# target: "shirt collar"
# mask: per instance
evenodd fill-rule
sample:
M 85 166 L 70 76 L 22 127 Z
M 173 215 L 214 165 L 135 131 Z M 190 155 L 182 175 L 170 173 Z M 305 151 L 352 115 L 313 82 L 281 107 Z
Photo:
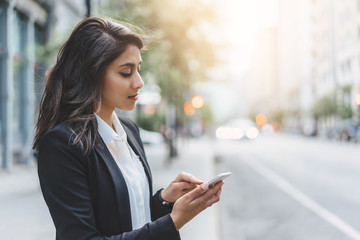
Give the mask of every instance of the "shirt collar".
M 106 145 L 110 143 L 118 134 L 100 117 L 95 113 L 98 124 L 98 131 L 103 140 Z M 116 127 L 115 128 L 116 130 Z
M 115 129 L 117 134 L 120 138 L 122 140 L 126 141 L 127 137 L 126 133 L 120 121 L 115 112 L 113 112 L 112 115 L 112 119 L 113 125 Z

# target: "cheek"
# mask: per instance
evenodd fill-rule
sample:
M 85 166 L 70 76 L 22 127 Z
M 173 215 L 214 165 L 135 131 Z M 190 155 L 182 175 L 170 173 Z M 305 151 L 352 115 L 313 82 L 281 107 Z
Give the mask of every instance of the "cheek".
M 118 82 L 112 78 L 107 78 L 109 79 L 105 79 L 104 85 L 105 83 L 105 88 L 108 90 L 112 90 L 117 88 L 118 86 Z
M 124 90 L 126 87 L 122 80 L 123 79 L 119 79 L 109 78 L 104 80 L 104 89 L 103 93 L 105 98 L 108 98 L 119 97 L 119 96 L 124 94 Z

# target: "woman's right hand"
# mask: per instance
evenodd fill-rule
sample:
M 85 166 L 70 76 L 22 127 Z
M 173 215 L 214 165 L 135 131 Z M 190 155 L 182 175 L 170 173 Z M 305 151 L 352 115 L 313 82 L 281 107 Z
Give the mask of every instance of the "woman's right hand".
M 173 209 L 170 215 L 172 219 L 177 231 L 198 214 L 213 204 L 219 201 L 221 193 L 221 189 L 224 183 L 223 181 L 219 181 L 214 187 L 208 188 L 208 184 L 204 183 L 200 185 L 190 192 L 184 195 L 175 202 Z

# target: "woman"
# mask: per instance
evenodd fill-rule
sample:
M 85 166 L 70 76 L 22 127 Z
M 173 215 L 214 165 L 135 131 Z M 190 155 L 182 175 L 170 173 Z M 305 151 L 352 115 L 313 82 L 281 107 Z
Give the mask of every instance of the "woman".
M 186 173 L 180 173 L 167 187 L 152 194 L 152 179 L 137 126 L 125 117 L 117 118 L 113 109 L 132 110 L 135 106 L 139 89 L 144 85 L 139 73 L 141 61 L 140 50 L 144 47 L 141 38 L 127 28 L 113 20 L 102 18 L 87 18 L 78 24 L 67 41 L 60 50 L 55 64 L 48 73 L 44 94 L 41 102 L 34 143 L 34 149 L 38 150 L 38 172 L 42 191 L 56 228 L 56 239 L 66 240 L 97 239 L 142 239 L 165 240 L 180 239 L 178 230 L 199 213 L 219 200 L 223 182 L 218 183 L 214 188 L 208 188 L 207 184 Z

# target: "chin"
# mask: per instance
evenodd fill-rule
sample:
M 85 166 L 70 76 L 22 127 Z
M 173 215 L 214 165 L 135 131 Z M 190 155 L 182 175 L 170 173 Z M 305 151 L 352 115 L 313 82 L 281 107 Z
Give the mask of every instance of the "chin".
M 133 111 L 131 110 L 135 109 L 135 105 L 133 106 L 126 106 L 118 107 L 118 109 L 126 111 Z

